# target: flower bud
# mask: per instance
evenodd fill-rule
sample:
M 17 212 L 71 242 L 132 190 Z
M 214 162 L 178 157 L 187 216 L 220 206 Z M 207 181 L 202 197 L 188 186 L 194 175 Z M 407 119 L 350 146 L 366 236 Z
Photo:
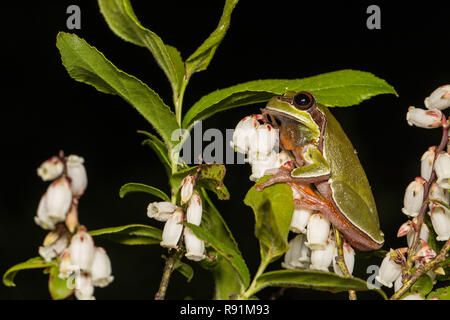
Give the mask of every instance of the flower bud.
M 310 252 L 309 248 L 305 244 L 305 235 L 298 235 L 289 242 L 289 248 L 284 257 L 284 262 L 282 262 L 281 266 L 286 269 L 292 269 L 290 270 L 300 269 L 304 269 L 308 266 L 305 264 L 311 260 L 309 256 Z
M 198 193 L 194 192 L 189 202 L 187 209 L 186 218 L 187 218 L 187 222 L 198 226 L 200 225 L 202 218 L 202 202 L 200 197 Z
M 69 247 L 70 253 L 70 257 L 72 264 L 77 266 L 84 271 L 89 272 L 93 261 L 95 251 L 94 242 L 91 236 L 84 230 L 80 230 L 72 237 L 71 243 Z
M 333 241 L 329 240 L 328 240 L 326 245 L 324 249 L 312 249 L 311 254 L 311 262 L 310 269 L 313 270 L 319 270 L 327 272 L 329 271 L 329 266 L 330 266 L 332 262 L 335 245 Z
M 445 85 L 440 87 L 433 91 L 431 95 L 425 99 L 424 103 L 425 105 L 428 109 L 437 108 L 441 110 L 443 110 L 449 107 L 450 107 L 450 85 Z
M 408 221 L 404 223 L 403 223 L 399 229 L 397 233 L 397 237 L 402 237 L 406 235 L 412 230 L 413 230 L 412 223 L 413 225 L 412 221 Z
M 48 216 L 48 211 L 46 203 L 46 194 L 44 194 L 41 198 L 40 202 L 39 203 L 37 211 L 37 215 L 34 218 L 35 223 L 43 228 L 43 229 L 48 230 L 53 230 L 55 227 L 55 221 Z
M 176 248 L 177 246 L 183 230 L 183 224 L 182 226 L 183 218 L 183 212 L 181 208 L 178 208 L 170 217 L 165 224 L 162 235 L 162 240 L 160 243 L 161 246 L 169 248 Z
M 290 226 L 290 231 L 294 232 L 295 233 L 304 233 L 308 232 L 306 227 L 308 223 L 310 217 L 313 213 L 313 210 L 306 209 L 300 208 L 295 208 L 293 212 L 292 218 Z
M 420 250 L 417 251 L 414 257 L 414 259 L 420 264 L 418 265 L 423 265 L 429 262 L 435 258 L 437 254 L 436 251 L 431 248 L 425 241 L 421 240 L 420 241 Z
M 411 106 L 408 110 L 406 118 L 409 125 L 412 126 L 414 125 L 418 127 L 430 129 L 440 127 L 442 123 L 441 121 L 442 117 L 442 112 L 438 109 L 427 110 L 418 108 L 415 108 Z
M 427 182 L 421 177 L 417 177 L 414 181 L 409 184 L 406 190 L 404 197 L 404 207 L 402 208 L 402 212 L 407 215 L 413 217 L 417 216 L 421 208 L 423 203 L 424 191 L 424 184 Z
M 48 217 L 52 219 L 55 223 L 65 221 L 66 217 L 72 203 L 72 193 L 70 187 L 69 181 L 64 177 L 62 177 L 52 183 L 47 190 L 46 195 L 46 201 L 47 213 Z
M 274 152 L 267 154 L 254 154 L 247 160 L 251 163 L 252 173 L 249 180 L 256 181 L 265 175 L 268 170 L 275 168 L 278 159 L 278 155 Z
M 95 300 L 95 298 L 93 295 L 94 291 L 94 287 L 92 282 L 92 278 L 87 274 L 77 274 L 75 278 L 75 295 L 78 300 Z
M 252 144 L 254 145 L 256 141 L 256 130 L 259 126 L 259 122 L 255 118 L 251 116 L 247 116 L 239 122 L 234 131 L 233 136 L 232 147 L 234 147 L 235 151 L 245 154 L 247 153 L 249 149 Z
M 435 156 L 435 152 L 436 148 L 435 146 L 432 146 L 425 152 L 421 158 L 421 177 L 425 179 L 427 182 L 430 178 L 432 173 Z
M 83 164 L 84 160 L 82 157 L 75 155 L 68 156 L 66 164 L 67 168 L 67 174 L 71 181 L 70 185 L 72 192 L 75 197 L 80 197 L 84 192 L 86 188 L 88 183 L 86 170 Z
M 110 260 L 105 250 L 98 246 L 95 250 L 94 256 L 92 264 L 91 271 L 92 282 L 94 286 L 104 287 L 113 281 L 114 277 L 111 275 L 112 269 Z
M 312 250 L 316 250 L 325 249 L 330 230 L 330 223 L 326 217 L 319 213 L 316 213 L 311 216 L 308 223 L 307 228 L 307 238 L 308 242 L 305 244 Z
M 355 252 L 352 247 L 348 244 L 344 242 L 343 248 L 344 260 L 347 268 L 350 274 L 354 273 L 353 272 L 355 260 Z M 334 254 L 333 261 L 332 259 L 333 265 L 333 269 L 335 273 L 341 276 L 343 276 L 343 274 L 339 266 L 336 261 L 336 257 L 338 256 L 337 248 L 336 247 Z
M 272 125 L 268 124 L 264 124 L 259 126 L 256 130 L 256 143 L 250 144 L 249 149 L 249 154 L 257 154 L 266 155 L 273 152 L 276 147 L 277 149 L 279 142 L 279 135 L 278 130 L 273 127 Z M 275 150 L 276 153 L 279 150 Z
M 79 225 L 78 216 L 78 203 L 76 199 L 74 199 L 70 210 L 66 217 L 65 223 L 68 229 L 71 233 L 73 233 Z
M 391 288 L 393 284 L 392 284 L 401 274 L 401 266 L 393 261 L 391 257 L 391 253 L 388 253 L 385 257 L 382 262 L 379 270 L 379 274 L 376 276 L 376 280 L 381 284 L 390 288 Z
M 434 229 L 437 235 L 436 240 L 441 241 L 447 241 L 450 236 L 450 213 L 445 210 L 442 206 L 434 205 L 431 211 L 431 221 Z
M 450 154 L 445 152 L 438 154 L 434 166 L 437 177 L 437 182 L 441 188 L 448 189 L 450 189 L 450 185 L 449 181 L 450 175 Z
M 43 181 L 49 181 L 53 180 L 57 178 L 63 173 L 64 170 L 64 166 L 63 162 L 57 157 L 55 156 L 47 160 L 41 164 L 41 165 L 37 170 L 37 174 L 41 177 Z
M 185 227 L 184 232 L 184 238 L 186 249 L 186 253 L 185 255 L 189 260 L 196 261 L 204 260 L 205 256 L 204 254 L 205 248 L 204 242 L 197 237 L 192 231 L 191 229 Z
M 150 218 L 154 218 L 155 220 L 164 222 L 168 220 L 173 213 L 177 208 L 178 207 L 170 202 L 153 202 L 148 205 L 147 210 L 147 216 Z
M 181 204 L 183 205 L 188 202 L 192 195 L 195 181 L 195 177 L 192 175 L 188 175 L 183 179 L 181 187 Z

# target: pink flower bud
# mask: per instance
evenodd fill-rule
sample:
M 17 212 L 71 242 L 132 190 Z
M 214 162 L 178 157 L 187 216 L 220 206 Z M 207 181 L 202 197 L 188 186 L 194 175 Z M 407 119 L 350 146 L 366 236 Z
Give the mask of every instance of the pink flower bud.
M 434 90 L 430 96 L 426 98 L 424 102 L 426 107 L 429 109 L 436 108 L 443 110 L 449 107 L 450 107 L 450 85 L 444 85 Z
M 72 264 L 78 266 L 80 270 L 88 272 L 90 271 L 94 256 L 95 251 L 94 242 L 91 236 L 84 230 L 79 230 L 72 238 L 71 243 L 69 247 L 70 253 L 70 257 Z
M 409 184 L 406 190 L 404 197 L 404 207 L 402 208 L 402 212 L 407 215 L 413 217 L 417 216 L 421 208 L 423 203 L 424 191 L 424 184 L 427 182 L 421 177 L 417 177 L 414 181 Z
M 37 170 L 37 174 L 41 177 L 43 181 L 49 181 L 53 180 L 57 178 L 63 173 L 64 169 L 64 165 L 63 162 L 57 157 L 55 156 L 47 160 L 41 164 L 41 165 Z
M 65 221 L 66 215 L 71 207 L 72 201 L 72 193 L 70 187 L 69 181 L 65 177 L 61 177 L 53 182 L 48 188 L 46 194 L 46 202 L 47 213 L 48 217 L 52 219 L 55 223 Z
M 326 217 L 319 213 L 316 213 L 311 216 L 308 223 L 307 228 L 307 238 L 308 242 L 305 244 L 312 250 L 322 250 L 326 247 L 329 234 L 330 230 L 330 223 Z
M 281 265 L 283 268 L 292 270 L 299 269 L 307 269 L 307 264 L 310 260 L 310 252 L 309 248 L 305 244 L 305 235 L 298 235 L 289 242 L 289 248 L 284 257 L 284 261 Z
M 80 197 L 84 192 L 86 188 L 88 183 L 86 170 L 83 164 L 85 160 L 81 157 L 76 155 L 70 155 L 67 159 L 66 165 L 67 167 L 67 174 L 70 179 L 71 183 L 70 184 L 72 192 L 75 197 Z
M 397 236 L 397 237 L 401 237 L 407 235 L 412 229 L 413 231 L 412 222 L 413 221 L 408 221 L 401 225 L 401 226 L 398 231 Z
M 186 248 L 186 252 L 185 256 L 190 260 L 195 261 L 199 261 L 204 259 L 205 258 L 204 251 L 205 249 L 204 242 L 197 237 L 189 228 L 185 228 L 184 231 L 184 239 Z
M 181 203 L 182 205 L 188 202 L 192 195 L 195 182 L 195 177 L 192 175 L 188 175 L 183 179 L 181 187 Z
M 381 284 L 390 288 L 392 287 L 393 283 L 401 274 L 401 266 L 393 261 L 391 258 L 391 254 L 389 252 L 383 260 L 379 270 L 379 274 L 376 276 L 376 280 Z
M 194 192 L 189 202 L 187 209 L 186 218 L 187 218 L 187 222 L 198 226 L 200 225 L 202 218 L 202 202 L 200 197 L 198 193 Z
M 428 129 L 440 127 L 442 123 L 441 121 L 442 117 L 442 112 L 438 109 L 427 110 L 413 107 L 409 107 L 408 112 L 406 117 L 407 121 L 410 126 L 415 126 Z
M 436 148 L 435 146 L 432 146 L 425 152 L 421 158 L 421 177 L 428 181 L 430 178 L 432 173 L 435 156 L 435 152 Z
M 437 177 L 437 182 L 441 188 L 448 189 L 450 189 L 450 185 L 449 181 L 450 177 L 450 154 L 445 152 L 441 152 L 437 157 L 434 166 Z
M 167 221 L 165 224 L 162 235 L 162 240 L 160 244 L 161 246 L 169 248 L 176 248 L 177 246 L 183 230 L 183 212 L 181 208 L 178 208 Z
M 113 281 L 114 277 L 111 275 L 112 269 L 110 260 L 105 250 L 98 246 L 95 250 L 94 256 L 92 264 L 91 271 L 92 282 L 94 286 L 104 287 Z
M 310 269 L 313 270 L 318 270 L 328 272 L 331 264 L 332 263 L 333 255 L 335 249 L 335 245 L 333 241 L 329 240 L 328 240 L 326 245 L 324 249 L 313 249 L 311 252 L 311 262 Z
M 259 122 L 255 118 L 251 116 L 247 116 L 239 122 L 235 129 L 233 136 L 232 147 L 234 147 L 235 151 L 245 154 L 249 151 L 250 146 L 255 144 L 256 140 L 256 130 L 259 126 Z
M 148 205 L 147 210 L 147 216 L 150 218 L 154 218 L 155 220 L 164 222 L 167 221 L 178 207 L 170 202 L 153 202 Z

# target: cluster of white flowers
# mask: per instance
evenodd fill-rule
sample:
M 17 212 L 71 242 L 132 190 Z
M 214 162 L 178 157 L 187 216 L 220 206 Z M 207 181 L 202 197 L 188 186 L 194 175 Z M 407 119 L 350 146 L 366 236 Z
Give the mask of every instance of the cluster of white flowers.
M 188 175 L 182 180 L 180 196 L 181 205 L 187 209 L 184 209 L 170 202 L 154 202 L 149 204 L 147 210 L 147 217 L 160 221 L 165 222 L 160 245 L 169 248 L 178 248 L 180 238 L 183 234 L 186 251 L 185 257 L 194 261 L 199 261 L 205 258 L 205 247 L 204 242 L 195 235 L 190 228 L 182 226 L 184 221 L 197 226 L 201 225 L 203 211 L 201 198 L 197 191 L 194 190 L 195 182 L 195 175 Z
M 81 300 L 94 299 L 94 286 L 104 287 L 109 284 L 112 280 L 110 259 L 103 248 L 95 247 L 93 239 L 87 232 L 85 227 L 80 225 L 78 221 L 78 200 L 83 194 L 87 186 L 87 176 L 83 158 L 76 155 L 65 157 L 61 153 L 59 157 L 55 156 L 41 164 L 37 171 L 38 175 L 45 181 L 53 181 L 41 199 L 38 208 L 35 222 L 45 230 L 50 230 L 45 239 L 43 244 L 39 249 L 39 254 L 47 261 L 54 261 L 59 264 L 59 278 L 68 279 L 67 284 L 69 288 L 74 289 L 76 298 Z
M 293 199 L 295 206 L 290 227 L 291 232 L 298 234 L 289 243 L 289 249 L 286 254 L 282 266 L 287 269 L 306 269 L 328 271 L 331 266 L 336 273 L 342 275 L 340 268 L 336 263 L 337 249 L 330 223 L 326 217 L 319 212 L 303 208 L 301 205 L 296 204 L 296 200 L 303 198 L 293 184 Z M 252 165 L 252 173 L 249 180 L 255 181 L 267 174 L 272 174 L 281 167 L 292 169 L 294 165 L 293 157 L 286 151 L 278 152 L 279 142 L 279 132 L 268 123 L 260 124 L 259 120 L 263 120 L 263 115 L 252 115 L 244 118 L 236 126 L 231 144 L 237 152 L 247 154 L 247 161 Z M 355 252 L 348 243 L 344 243 L 344 259 L 351 274 L 353 270 Z
M 417 229 L 417 218 L 421 210 L 427 210 L 431 220 L 433 228 L 437 235 L 436 240 L 441 241 L 447 241 L 450 237 L 450 212 L 445 205 L 449 205 L 450 197 L 448 190 L 450 186 L 450 163 L 449 144 L 444 150 L 433 145 L 421 156 L 420 177 L 416 177 L 406 188 L 402 212 L 412 219 L 404 223 L 398 231 L 397 237 L 406 236 L 408 247 L 412 246 L 415 233 Z M 450 107 L 450 85 L 446 85 L 436 89 L 430 96 L 425 99 L 425 106 L 429 110 L 410 107 L 406 116 L 408 124 L 427 129 L 441 127 L 448 128 L 449 123 L 442 111 Z M 396 292 L 402 287 L 402 270 L 401 263 L 405 259 L 403 255 L 407 252 L 407 248 L 400 248 L 387 254 L 382 262 L 377 280 L 381 284 L 390 288 L 393 284 Z M 436 257 L 436 253 L 428 244 L 430 231 L 424 222 L 420 227 L 418 247 L 414 257 L 417 266 L 423 265 Z M 409 295 L 405 299 L 424 299 L 419 294 Z M 435 270 L 427 273 L 434 280 L 437 272 L 441 272 L 441 270 Z M 429 204 L 424 204 L 428 198 Z

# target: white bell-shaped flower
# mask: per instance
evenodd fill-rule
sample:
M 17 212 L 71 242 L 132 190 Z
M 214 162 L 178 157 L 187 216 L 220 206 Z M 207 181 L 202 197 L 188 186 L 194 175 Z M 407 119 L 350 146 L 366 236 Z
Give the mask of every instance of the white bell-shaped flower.
M 67 174 L 71 181 L 70 185 L 72 192 L 75 197 L 80 197 L 84 192 L 87 186 L 88 181 L 87 176 L 86 170 L 84 164 L 84 160 L 82 157 L 75 155 L 69 155 L 66 162 Z
M 89 272 L 93 261 L 95 250 L 94 242 L 92 237 L 84 230 L 79 230 L 72 238 L 71 243 L 69 247 L 70 253 L 70 257 L 72 264 L 78 266 L 80 270 L 84 271 Z
M 306 233 L 307 231 L 307 227 L 309 219 L 313 213 L 313 210 L 306 209 L 302 208 L 295 208 L 293 212 L 292 218 L 290 226 L 290 231 L 294 232 L 295 233 Z
M 450 105 L 450 85 L 445 85 L 440 87 L 433 91 L 431 95 L 425 99 L 424 103 L 425 105 L 428 109 L 437 108 L 441 110 L 447 109 Z
M 75 295 L 78 300 L 95 300 L 95 297 L 93 296 L 94 292 L 94 287 L 92 281 L 92 279 L 90 275 L 85 273 L 80 273 L 76 275 L 75 280 Z
M 326 245 L 324 249 L 312 249 L 311 254 L 311 262 L 310 269 L 313 270 L 317 270 L 324 271 L 328 272 L 334 255 L 335 246 L 334 241 L 330 240 L 328 240 Z
M 403 285 L 402 279 L 402 275 L 400 275 L 394 282 L 394 292 L 397 292 Z
M 177 208 L 178 207 L 174 204 L 170 202 L 153 202 L 148 205 L 147 210 L 147 216 L 150 218 L 154 218 L 155 220 L 164 222 L 168 220 L 173 213 Z
M 350 274 L 354 273 L 353 272 L 355 261 L 355 252 L 351 246 L 347 243 L 344 243 L 343 247 L 343 251 L 344 259 L 346 266 Z M 335 249 L 334 256 L 332 261 L 333 263 L 333 269 L 335 273 L 341 276 L 343 276 L 343 274 L 339 266 L 336 261 L 336 257 L 338 256 L 337 249 L 336 247 Z
M 204 241 L 200 240 L 192 231 L 191 229 L 185 227 L 184 232 L 184 239 L 186 248 L 186 252 L 185 256 L 189 259 L 195 261 L 199 261 L 205 258 L 205 253 L 204 255 L 205 248 Z
M 245 154 L 249 151 L 250 146 L 255 144 L 256 140 L 256 130 L 260 124 L 255 118 L 251 116 L 247 116 L 240 121 L 236 127 L 234 131 L 233 136 L 232 147 L 234 147 L 235 151 Z
M 421 232 L 420 230 L 419 238 L 425 241 L 426 242 L 428 242 L 429 234 L 429 230 L 426 224 L 424 222 L 421 227 Z M 414 236 L 415 231 L 412 228 L 406 235 L 407 239 L 408 247 L 411 247 L 413 242 Z
M 381 284 L 390 288 L 392 287 L 393 283 L 401 274 L 401 266 L 393 261 L 391 258 L 391 254 L 389 252 L 385 257 L 382 262 L 379 270 L 379 274 L 376 276 L 376 280 Z
M 435 156 L 435 152 L 436 148 L 435 146 L 432 146 L 425 152 L 421 158 L 421 177 L 428 181 L 430 178 L 432 173 Z
M 288 162 L 292 161 L 293 159 L 289 153 L 283 150 L 279 154 L 278 152 L 278 156 L 275 167 L 278 168 L 282 167 L 284 165 Z
M 424 184 L 427 182 L 421 177 L 417 177 L 414 181 L 410 183 L 406 189 L 404 197 L 404 207 L 402 208 L 402 212 L 407 215 L 413 217 L 417 216 L 421 208 L 423 203 L 424 191 Z
M 282 262 L 281 266 L 286 269 L 292 269 L 290 270 L 301 269 L 305 269 L 307 266 L 306 262 L 310 261 L 309 254 L 309 248 L 305 244 L 305 235 L 298 235 L 289 242 L 289 248 L 284 257 L 284 262 Z
M 46 202 L 46 194 L 44 194 L 41 198 L 41 199 L 38 206 L 37 213 L 37 214 L 34 218 L 35 223 L 43 228 L 43 229 L 48 230 L 53 230 L 55 227 L 55 223 L 60 222 L 64 220 L 56 221 L 49 217 Z
M 65 234 L 61 235 L 56 241 L 50 244 L 42 246 L 39 247 L 39 252 L 40 256 L 44 258 L 44 260 L 48 262 L 60 255 L 67 247 L 69 242 L 69 237 Z
M 450 154 L 445 152 L 438 154 L 434 166 L 437 177 L 437 182 L 441 188 L 448 189 L 450 189 L 450 185 L 449 181 L 450 177 Z
M 69 182 L 64 176 L 54 181 L 48 188 L 46 194 L 46 202 L 47 214 L 53 221 L 58 222 L 64 221 L 72 203 L 72 194 Z
M 53 180 L 57 178 L 63 173 L 64 169 L 64 165 L 62 161 L 57 157 L 55 156 L 51 158 L 42 163 L 40 166 L 37 170 L 37 174 L 41 177 L 43 181 L 49 181 Z
M 307 229 L 307 241 L 306 245 L 312 250 L 318 250 L 323 249 L 327 246 L 327 242 L 330 230 L 330 223 L 327 218 L 320 213 L 314 213 L 310 218 L 308 222 Z
M 431 187 L 430 188 L 428 199 L 433 200 L 438 200 L 448 205 L 449 204 L 450 196 L 446 189 L 441 188 L 437 183 L 433 183 Z M 433 204 L 432 201 L 429 205 L 430 209 L 431 208 Z
M 59 278 L 63 279 L 67 279 L 72 273 L 77 272 L 79 273 L 80 271 L 79 267 L 73 264 L 72 263 L 70 257 L 70 249 L 66 248 L 62 253 L 60 257 L 59 272 Z
M 247 160 L 251 163 L 252 173 L 250 177 L 250 181 L 256 181 L 265 175 L 267 171 L 276 167 L 277 162 L 278 158 L 278 154 L 274 152 L 267 154 L 254 154 Z
M 278 130 L 271 125 L 266 123 L 259 126 L 256 130 L 256 143 L 250 144 L 249 149 L 249 154 L 257 154 L 266 155 L 272 153 L 273 151 L 278 152 L 279 140 L 279 134 Z
M 415 126 L 428 129 L 436 128 L 441 126 L 442 112 L 438 109 L 435 108 L 431 110 L 427 110 L 419 108 L 416 108 L 411 106 L 408 110 L 406 118 L 409 125 L 411 126 Z
M 441 241 L 447 241 L 450 236 L 450 213 L 443 207 L 439 205 L 434 205 L 430 213 L 432 225 L 437 235 L 436 240 Z
M 194 175 L 187 175 L 183 180 L 181 186 L 181 194 L 180 192 L 181 200 L 181 204 L 183 205 L 188 202 L 191 197 L 193 193 L 195 181 L 195 179 Z
M 423 296 L 418 293 L 413 293 L 415 294 L 410 294 L 400 299 L 403 300 L 425 300 Z
M 190 200 L 189 201 L 186 213 L 187 222 L 198 226 L 200 225 L 202 218 L 202 211 L 203 211 L 201 198 L 197 192 L 194 192 Z
M 178 208 L 166 222 L 163 231 L 162 236 L 162 240 L 160 243 L 161 246 L 169 248 L 176 248 L 179 240 L 181 236 L 183 229 L 183 212 L 181 208 Z
M 109 258 L 105 250 L 98 246 L 95 250 L 94 256 L 91 268 L 92 285 L 100 287 L 104 287 L 111 283 L 114 278 L 111 274 L 112 272 L 111 263 Z

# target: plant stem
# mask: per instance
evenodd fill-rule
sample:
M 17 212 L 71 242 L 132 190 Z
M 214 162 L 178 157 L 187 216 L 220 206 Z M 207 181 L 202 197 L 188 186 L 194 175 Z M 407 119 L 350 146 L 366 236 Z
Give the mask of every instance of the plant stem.
M 436 269 L 439 265 L 441 263 L 447 258 L 447 254 L 450 249 L 450 240 L 448 240 L 442 248 L 439 254 L 434 259 L 423 266 L 418 268 L 411 278 L 406 281 L 403 285 L 389 300 L 397 300 L 403 296 L 411 287 L 421 276 L 429 271 Z
M 271 259 L 269 254 L 267 255 L 264 260 L 262 260 L 258 269 L 249 287 L 245 292 L 241 294 L 241 297 L 246 300 L 248 299 L 260 290 L 257 286 L 256 282 L 259 277 L 265 270 L 269 264 Z
M 184 78 L 181 86 L 180 91 L 174 102 L 175 108 L 175 112 L 177 120 L 177 122 L 181 129 L 182 121 L 182 108 L 184 96 L 185 91 L 188 84 L 189 79 Z
M 174 269 L 174 266 L 176 261 L 178 257 L 178 251 L 175 250 L 173 254 L 170 255 L 165 264 L 165 265 L 158 292 L 155 295 L 155 300 L 164 300 L 171 275 Z
M 336 262 L 338 265 L 343 274 L 346 278 L 352 278 L 352 276 L 349 271 L 346 265 L 344 256 L 343 247 L 343 243 L 341 235 L 339 231 L 335 228 L 334 227 L 335 240 L 336 240 L 338 256 L 336 258 Z M 349 295 L 349 300 L 357 300 L 356 292 L 354 290 L 350 290 L 348 291 Z

